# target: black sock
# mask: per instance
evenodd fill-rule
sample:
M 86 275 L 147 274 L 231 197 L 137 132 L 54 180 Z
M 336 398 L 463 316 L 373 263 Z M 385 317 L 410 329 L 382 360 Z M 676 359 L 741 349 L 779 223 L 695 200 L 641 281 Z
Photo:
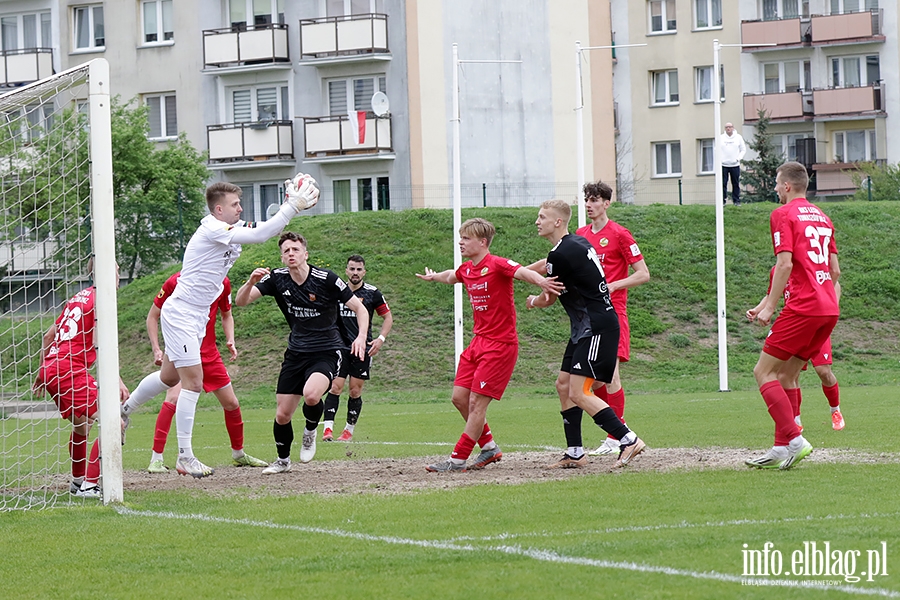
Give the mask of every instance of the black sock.
M 340 402 L 340 396 L 332 393 L 329 393 L 326 397 L 324 407 L 324 421 L 334 421 Z
M 568 447 L 579 447 L 583 445 L 582 440 L 582 434 L 581 427 L 583 411 L 581 408 L 576 406 L 561 412 L 563 419 L 564 430 L 567 444 Z
M 615 413 L 612 408 L 608 407 L 598 412 L 592 417 L 595 423 L 602 429 L 617 440 L 621 440 L 630 431 L 628 427 L 624 425 Z
M 304 402 L 302 411 L 304 416 L 306 419 L 306 431 L 315 431 L 322 416 L 324 411 L 324 402 L 320 401 L 315 405 L 310 406 Z
M 357 423 L 361 410 L 362 404 L 362 397 L 355 398 L 351 397 L 348 401 L 347 424 L 354 425 Z
M 275 421 L 273 431 L 278 457 L 282 459 L 286 459 L 290 457 L 291 447 L 294 437 L 292 422 L 281 425 Z

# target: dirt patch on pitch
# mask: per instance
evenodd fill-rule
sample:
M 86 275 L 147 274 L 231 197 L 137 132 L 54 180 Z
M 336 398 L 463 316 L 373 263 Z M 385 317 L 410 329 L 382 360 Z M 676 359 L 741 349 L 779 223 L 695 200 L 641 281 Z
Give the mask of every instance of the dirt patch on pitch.
M 661 448 L 648 450 L 623 469 L 614 469 L 615 456 L 591 457 L 588 465 L 582 468 L 550 469 L 545 468 L 562 455 L 545 452 L 506 452 L 500 462 L 490 465 L 484 470 L 461 473 L 430 473 L 425 470 L 425 465 L 445 458 L 441 456 L 421 458 L 316 461 L 306 464 L 294 463 L 291 473 L 264 476 L 259 468 L 220 467 L 212 477 L 196 480 L 174 473 L 153 475 L 145 472 L 125 471 L 125 491 L 153 491 L 196 490 L 214 494 L 247 496 L 262 495 L 287 496 L 306 493 L 324 494 L 407 493 L 423 490 L 446 489 L 482 484 L 509 485 L 595 476 L 616 476 L 625 472 L 696 470 L 717 469 L 745 470 L 743 459 L 763 452 L 759 450 L 724 448 Z M 883 463 L 900 461 L 900 453 L 869 454 L 846 449 L 818 449 L 805 461 L 809 463 Z

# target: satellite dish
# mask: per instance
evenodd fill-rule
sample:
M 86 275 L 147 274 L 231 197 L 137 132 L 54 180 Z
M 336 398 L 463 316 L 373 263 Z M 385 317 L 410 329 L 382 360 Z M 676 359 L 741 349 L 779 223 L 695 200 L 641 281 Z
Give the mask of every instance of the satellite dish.
M 279 204 L 270 204 L 266 210 L 266 219 L 268 220 L 274 217 L 279 211 L 281 207 Z
M 388 98 L 384 93 L 379 91 L 374 94 L 372 98 L 372 110 L 377 117 L 385 116 L 389 111 L 389 102 Z

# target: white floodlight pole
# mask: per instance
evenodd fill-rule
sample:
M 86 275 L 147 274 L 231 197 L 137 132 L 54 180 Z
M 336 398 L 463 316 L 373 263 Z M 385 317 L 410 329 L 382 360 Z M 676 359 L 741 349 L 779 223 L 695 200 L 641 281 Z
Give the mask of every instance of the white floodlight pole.
M 522 63 L 518 60 L 458 60 L 458 44 L 452 43 L 452 51 L 453 73 L 452 78 L 453 92 L 452 115 L 451 119 L 453 123 L 453 195 L 454 259 L 454 268 L 458 269 L 461 264 L 461 251 L 459 247 L 459 231 L 461 224 L 461 184 L 460 139 L 459 84 L 459 64 L 472 63 Z M 462 284 L 457 282 L 454 286 L 454 322 L 455 344 L 455 367 L 458 367 L 459 358 L 463 350 L 463 311 Z
M 576 157 L 577 183 L 576 202 L 578 206 L 578 228 L 586 225 L 586 219 L 583 194 L 583 189 L 585 182 L 583 114 L 583 107 L 582 52 L 586 50 L 615 49 L 643 46 L 648 44 L 635 44 L 582 47 L 579 41 L 575 41 L 576 92 L 576 104 L 575 108 L 576 128 Z

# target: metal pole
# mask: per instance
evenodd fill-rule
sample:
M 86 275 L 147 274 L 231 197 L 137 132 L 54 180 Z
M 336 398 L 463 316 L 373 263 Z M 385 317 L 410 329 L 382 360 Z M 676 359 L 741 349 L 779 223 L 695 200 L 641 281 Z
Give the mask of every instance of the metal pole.
M 483 207 L 487 207 L 486 198 L 486 183 L 482 183 L 483 201 Z
M 721 140 L 720 136 L 721 126 L 721 101 L 719 72 L 720 68 L 720 42 L 716 38 L 713 42 L 714 61 L 713 72 L 714 119 L 714 160 L 715 182 L 714 199 L 715 207 L 716 243 L 717 307 L 718 327 L 719 373 L 719 391 L 728 391 L 728 370 L 726 304 L 724 236 L 724 210 L 723 203 L 719 198 L 722 188 Z
M 582 66 L 581 62 L 582 52 L 580 41 L 575 41 L 576 92 L 575 120 L 576 134 L 576 156 L 577 182 L 576 201 L 578 209 L 578 228 L 586 225 L 586 218 L 583 194 L 583 190 L 585 182 L 583 118 L 583 99 Z
M 459 69 L 458 46 L 455 42 L 452 46 L 452 89 L 453 99 L 452 108 L 453 166 L 453 215 L 454 253 L 454 269 L 458 269 L 461 264 L 461 256 L 459 231 L 461 224 L 461 184 L 459 88 L 458 75 Z M 463 335 L 462 284 L 457 282 L 454 286 L 454 321 L 455 343 L 455 367 L 458 367 L 459 360 L 463 347 Z
M 683 183 L 681 178 L 679 178 L 678 181 L 678 193 L 679 205 L 683 205 Z

